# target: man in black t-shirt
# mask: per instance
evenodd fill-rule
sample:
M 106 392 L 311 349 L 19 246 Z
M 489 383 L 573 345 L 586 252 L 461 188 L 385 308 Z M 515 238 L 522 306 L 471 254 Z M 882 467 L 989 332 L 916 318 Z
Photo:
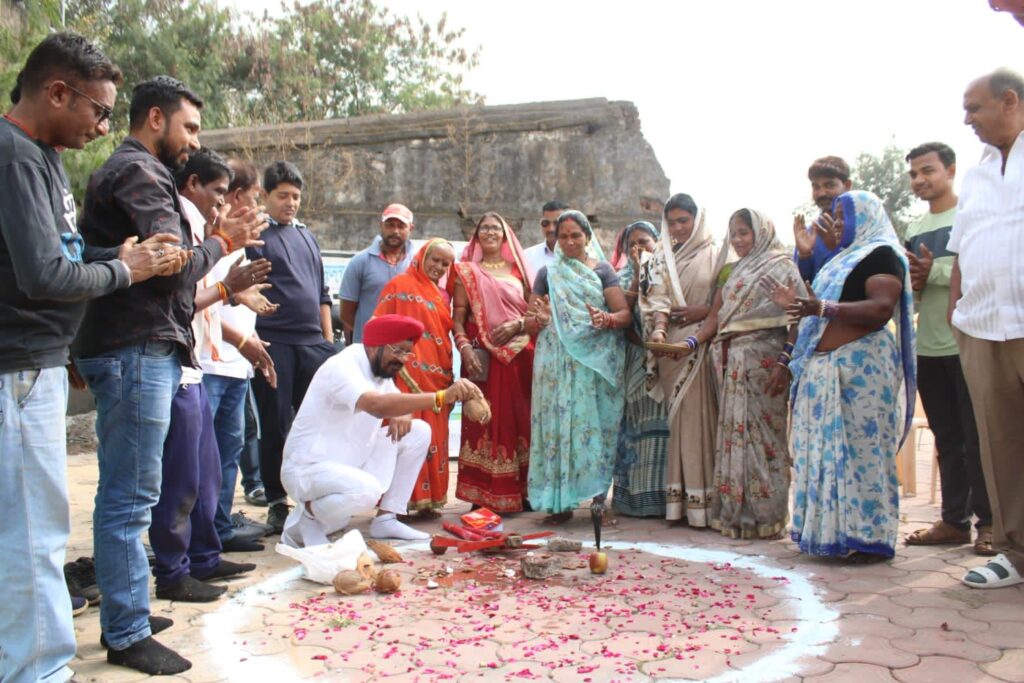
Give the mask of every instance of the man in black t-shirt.
M 0 531 L 0 545 L 6 554 L 0 565 L 0 584 L 7 589 L 0 615 L 0 680 L 7 682 L 66 680 L 71 674 L 67 667 L 77 650 L 62 565 L 69 531 L 69 506 L 66 481 L 65 413 L 68 389 L 68 347 L 78 328 L 86 300 L 121 290 L 158 274 L 172 274 L 185 262 L 176 237 L 161 234 L 143 243 L 131 238 L 103 250 L 86 247 L 77 231 L 75 202 L 57 150 L 82 147 L 107 133 L 121 73 L 96 47 L 75 34 L 60 33 L 49 36 L 31 52 L 10 96 L 14 106 L 0 121 L 0 185 L 4 199 L 0 204 L 0 497 L 8 512 Z

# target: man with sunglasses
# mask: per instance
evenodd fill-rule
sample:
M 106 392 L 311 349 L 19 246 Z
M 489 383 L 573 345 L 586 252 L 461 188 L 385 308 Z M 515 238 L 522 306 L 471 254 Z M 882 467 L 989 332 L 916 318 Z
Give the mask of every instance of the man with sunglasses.
M 363 342 L 353 344 L 326 361 L 315 374 L 285 444 L 281 478 L 288 495 L 297 503 L 285 522 L 281 542 L 296 548 L 327 543 L 327 535 L 347 527 L 353 516 L 378 507 L 378 514 L 369 527 L 370 537 L 425 541 L 429 535 L 397 521 L 396 514 L 404 514 L 431 440 L 430 428 L 424 421 L 410 418 L 417 410 L 436 409 L 472 398 L 483 398 L 479 388 L 463 378 L 444 391 L 408 394 L 399 392 L 392 380 L 412 357 L 413 344 L 423 335 L 424 325 L 411 317 L 397 315 L 385 315 L 371 319 L 363 329 Z
M 569 205 L 559 200 L 555 199 L 544 204 L 542 208 L 542 217 L 540 224 L 544 239 L 543 241 L 524 250 L 524 256 L 534 273 L 538 272 L 544 266 L 551 265 L 554 261 L 554 250 L 557 237 L 556 222 L 562 212 L 570 208 Z
M 140 244 L 134 237 L 108 249 L 87 248 L 77 231 L 75 202 L 58 151 L 83 146 L 108 133 L 108 120 L 122 77 L 120 70 L 84 38 L 67 32 L 50 35 L 32 50 L 10 96 L 13 106 L 0 122 L 0 274 L 0 496 L 8 512 L 0 531 L 0 545 L 6 553 L 0 565 L 0 584 L 8 588 L 0 615 L 0 680 L 12 683 L 65 680 L 72 675 L 67 665 L 77 652 L 70 605 L 62 567 L 69 527 L 69 506 L 66 479 L 65 417 L 68 389 L 69 346 L 81 321 L 85 301 L 120 290 L 159 274 L 170 274 L 184 266 L 184 255 L 174 235 L 158 235 Z

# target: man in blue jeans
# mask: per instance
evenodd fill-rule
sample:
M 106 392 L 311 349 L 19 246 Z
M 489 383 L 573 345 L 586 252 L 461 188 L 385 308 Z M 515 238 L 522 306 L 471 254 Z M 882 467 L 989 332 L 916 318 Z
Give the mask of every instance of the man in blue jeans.
M 164 234 L 137 246 L 132 238 L 109 250 L 86 248 L 77 230 L 75 202 L 57 149 L 81 149 L 91 140 L 106 135 L 122 73 L 94 46 L 73 33 L 48 35 L 30 54 L 10 96 L 14 105 L 0 122 L 0 185 L 4 199 L 0 204 L 0 495 L 8 514 L 0 530 L 4 558 L 0 565 L 0 585 L 7 587 L 0 615 L 0 679 L 6 683 L 63 682 L 72 675 L 68 665 L 77 652 L 70 603 L 62 569 L 70 524 L 66 477 L 65 417 L 68 388 L 68 346 L 77 330 L 85 300 L 129 287 L 160 273 L 170 274 L 184 265 L 184 253 L 175 245 L 180 238 Z
M 119 290 L 89 303 L 75 346 L 76 363 L 96 398 L 99 476 L 94 515 L 94 548 L 97 583 L 103 596 L 100 618 L 109 661 L 153 675 L 181 673 L 192 664 L 152 638 L 152 631 L 164 625 L 150 618 L 148 580 L 149 568 L 141 536 L 150 525 L 151 511 L 160 496 L 162 456 L 170 420 L 171 402 L 180 382 L 182 365 L 197 367 L 192 328 L 196 284 L 219 259 L 236 247 L 255 243 L 263 225 L 256 211 L 248 209 L 221 213 L 214 219 L 215 231 L 201 243 L 194 243 L 170 168 L 185 163 L 190 151 L 198 149 L 202 100 L 179 81 L 162 75 L 134 87 L 129 114 L 130 134 L 89 180 L 82 219 L 82 234 L 90 244 L 103 247 L 162 231 L 176 235 L 191 253 L 188 264 L 175 276 L 159 277 L 127 290 Z

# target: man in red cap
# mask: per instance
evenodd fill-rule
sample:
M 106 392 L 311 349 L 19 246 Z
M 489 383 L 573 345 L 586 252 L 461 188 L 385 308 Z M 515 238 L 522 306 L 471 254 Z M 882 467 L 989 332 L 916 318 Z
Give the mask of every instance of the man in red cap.
M 339 291 L 341 309 L 340 314 L 346 344 L 362 342 L 363 327 L 372 315 L 383 287 L 392 279 L 406 270 L 412 257 L 412 251 L 408 244 L 414 225 L 413 214 L 405 205 L 394 203 L 385 208 L 381 216 L 380 233 L 369 247 L 354 256 L 345 269 Z
M 413 343 L 423 335 L 424 327 L 417 319 L 399 315 L 386 315 L 371 319 L 363 330 L 363 343 L 351 345 L 322 365 L 314 377 L 285 444 L 281 479 L 290 497 L 297 503 L 285 522 L 282 543 L 295 547 L 327 543 L 327 535 L 346 527 L 352 516 L 379 506 L 378 514 L 368 529 L 371 537 L 426 541 L 429 535 L 399 522 L 395 515 L 404 513 L 431 439 L 430 428 L 424 421 L 410 418 L 412 413 L 482 396 L 478 387 L 462 378 L 447 389 L 435 393 L 401 394 L 392 380 L 412 354 Z

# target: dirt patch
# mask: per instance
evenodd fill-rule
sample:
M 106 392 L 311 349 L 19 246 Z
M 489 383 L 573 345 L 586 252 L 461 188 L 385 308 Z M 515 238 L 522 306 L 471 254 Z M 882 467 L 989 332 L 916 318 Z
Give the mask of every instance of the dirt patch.
M 81 415 L 71 415 L 67 417 L 66 431 L 67 437 L 67 449 L 68 455 L 77 455 L 96 452 L 97 448 L 97 441 L 95 431 L 95 421 L 96 415 L 95 410 Z

